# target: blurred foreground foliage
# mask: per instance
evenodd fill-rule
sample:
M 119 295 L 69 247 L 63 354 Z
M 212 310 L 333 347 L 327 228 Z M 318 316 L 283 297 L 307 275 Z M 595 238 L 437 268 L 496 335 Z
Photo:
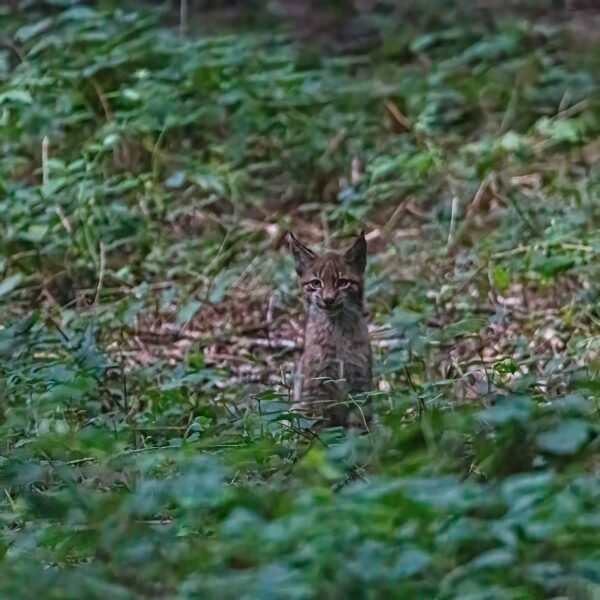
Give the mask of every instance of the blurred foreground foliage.
M 507 13 L 493 20 L 460 20 L 452 10 L 399 26 L 374 13 L 371 18 L 379 37 L 375 48 L 322 55 L 295 44 L 285 30 L 182 36 L 162 24 L 164 14 L 155 10 L 102 10 L 89 5 L 51 0 L 0 7 L 5 28 L 0 53 L 0 598 L 132 598 L 299 599 L 393 598 L 520 599 L 557 597 L 600 598 L 599 321 L 600 114 L 597 53 L 576 27 L 540 18 L 537 24 Z M 171 322 L 184 327 L 202 305 L 218 305 L 250 277 L 277 291 L 276 309 L 294 306 L 292 266 L 259 223 L 350 232 L 365 222 L 389 243 L 371 258 L 369 296 L 374 324 L 391 324 L 395 339 L 377 353 L 379 390 L 372 397 L 380 420 L 369 436 L 327 430 L 318 439 L 288 422 L 288 403 L 281 389 L 250 391 L 223 366 L 206 363 L 201 342 L 173 360 L 125 362 L 121 354 L 135 342 L 138 318 L 169 308 Z M 448 358 L 450 350 L 505 321 L 513 285 L 534 286 L 538 297 L 550 297 L 567 280 L 576 288 L 547 311 L 555 324 L 539 335 L 557 344 L 541 349 L 527 346 L 527 335 L 541 327 L 524 316 L 502 359 L 485 363 L 489 389 L 471 401 L 457 401 L 457 384 L 464 380 L 466 359 Z

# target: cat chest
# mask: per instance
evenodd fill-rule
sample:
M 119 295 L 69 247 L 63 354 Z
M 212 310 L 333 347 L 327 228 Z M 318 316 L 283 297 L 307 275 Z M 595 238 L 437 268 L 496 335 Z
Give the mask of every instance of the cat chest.
M 357 377 L 363 377 L 370 367 L 370 349 L 367 344 L 359 343 L 353 339 L 340 338 L 340 339 L 316 346 L 316 345 L 306 351 L 303 358 L 303 374 L 318 374 L 337 379 L 345 379 L 351 381 Z

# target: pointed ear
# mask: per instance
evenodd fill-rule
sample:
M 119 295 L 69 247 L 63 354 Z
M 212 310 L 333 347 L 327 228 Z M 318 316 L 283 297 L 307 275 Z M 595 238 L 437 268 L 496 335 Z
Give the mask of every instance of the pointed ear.
M 298 275 L 302 276 L 310 265 L 317 259 L 317 255 L 308 248 L 299 242 L 291 232 L 288 232 L 289 245 L 295 260 L 295 268 Z
M 344 256 L 345 260 L 349 267 L 359 274 L 363 274 L 366 266 L 367 245 L 363 230 L 360 235 L 354 244 L 346 252 Z

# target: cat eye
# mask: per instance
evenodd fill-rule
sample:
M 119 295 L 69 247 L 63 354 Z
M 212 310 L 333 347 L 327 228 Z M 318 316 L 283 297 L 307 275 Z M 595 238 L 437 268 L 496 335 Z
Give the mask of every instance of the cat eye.
M 322 283 L 320 279 L 316 279 L 316 278 L 309 282 L 309 285 L 317 289 L 322 287 Z
M 351 280 L 345 279 L 338 279 L 336 283 L 336 287 L 339 288 L 347 288 L 351 286 L 353 282 Z

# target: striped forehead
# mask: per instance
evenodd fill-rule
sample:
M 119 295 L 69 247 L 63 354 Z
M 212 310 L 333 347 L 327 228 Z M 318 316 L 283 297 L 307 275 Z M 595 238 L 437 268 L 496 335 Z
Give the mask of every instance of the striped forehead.
M 303 275 L 302 279 L 305 283 L 316 277 L 320 279 L 327 285 L 335 285 L 335 282 L 340 279 L 348 279 L 360 285 L 360 277 L 353 273 L 342 256 L 332 252 L 319 257 Z
M 321 279 L 335 280 L 341 277 L 342 275 L 341 269 L 339 267 L 334 261 L 326 261 L 323 265 L 321 271 Z
M 331 253 L 321 257 L 315 265 L 315 273 L 323 279 L 337 279 L 342 277 L 347 268 L 342 258 L 335 254 Z

